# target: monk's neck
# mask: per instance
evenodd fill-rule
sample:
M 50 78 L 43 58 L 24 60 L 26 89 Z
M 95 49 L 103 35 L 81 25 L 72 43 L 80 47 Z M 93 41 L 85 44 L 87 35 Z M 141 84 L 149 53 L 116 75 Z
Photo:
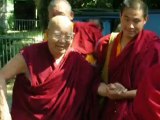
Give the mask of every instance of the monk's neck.
M 60 63 L 63 58 L 65 54 L 61 54 L 59 55 L 54 55 L 55 63 L 58 64 Z
M 120 42 L 122 49 L 126 47 L 126 45 L 133 39 L 127 38 L 122 36 Z

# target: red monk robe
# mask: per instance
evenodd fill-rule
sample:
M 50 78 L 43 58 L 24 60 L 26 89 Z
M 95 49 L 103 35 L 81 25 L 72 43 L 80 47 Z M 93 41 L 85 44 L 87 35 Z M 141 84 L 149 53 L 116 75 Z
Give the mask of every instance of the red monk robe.
M 11 113 L 13 120 L 87 120 L 94 120 L 94 118 L 90 118 L 89 112 L 90 108 L 94 110 L 92 102 L 93 98 L 91 98 L 91 94 L 96 95 L 97 93 L 97 89 L 99 82 L 94 79 L 96 76 L 96 69 L 82 57 L 82 55 L 76 52 L 71 51 L 66 54 L 63 59 L 59 65 L 55 65 L 55 61 L 49 51 L 48 46 L 46 41 L 42 43 L 36 44 L 26 48 L 21 51 L 22 55 L 23 55 L 28 67 L 31 77 L 31 82 L 26 78 L 24 74 L 20 74 L 17 76 L 13 90 L 13 101 L 12 106 Z M 90 113 L 94 117 L 95 114 Z
M 93 53 L 95 46 L 97 42 L 102 36 L 102 32 L 100 28 L 98 28 L 98 26 L 93 23 L 87 22 L 74 22 L 74 30 L 75 36 L 73 42 L 73 48 L 77 50 L 79 52 L 83 54 L 88 54 Z
M 140 85 L 139 84 L 137 95 L 135 98 L 133 105 L 133 111 L 135 111 L 128 116 L 128 120 L 159 120 L 160 118 L 160 65 L 155 65 L 148 71 Z
M 118 42 L 120 38 L 122 33 L 119 34 L 116 38 L 113 45 L 110 59 L 108 68 L 109 72 L 109 83 L 119 82 L 129 90 L 137 89 L 137 88 L 139 84 L 143 78 L 144 73 L 152 66 L 155 64 L 160 63 L 160 39 L 152 32 L 143 30 L 137 37 L 135 40 L 130 41 L 127 45 L 123 50 L 119 56 L 116 56 L 117 52 L 117 50 Z M 102 120 L 124 120 L 126 117 L 129 111 L 132 111 L 132 107 L 133 101 L 132 99 L 120 100 L 111 100 L 106 98 L 103 108 L 100 115 Z M 105 37 L 101 39 L 97 48 L 99 59 L 99 63 L 104 63 L 104 60 L 106 56 L 107 47 L 109 38 L 109 36 L 105 36 Z

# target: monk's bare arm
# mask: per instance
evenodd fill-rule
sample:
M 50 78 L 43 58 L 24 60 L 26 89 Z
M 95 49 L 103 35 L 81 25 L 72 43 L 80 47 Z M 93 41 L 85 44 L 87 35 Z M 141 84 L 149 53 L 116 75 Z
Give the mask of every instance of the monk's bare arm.
M 3 74 L 2 76 L 3 76 L 5 80 L 6 78 L 6 80 L 11 78 L 18 74 L 23 73 L 25 73 L 27 68 L 26 63 L 23 57 L 19 52 L 18 54 L 9 61 L 0 71 L 1 74 L 0 75 Z
M 25 73 L 27 69 L 27 67 L 24 59 L 22 55 L 20 54 L 18 54 L 8 62 L 0 71 L 0 120 L 2 119 L 3 120 L 9 120 L 11 119 L 9 111 L 9 106 L 8 108 L 6 97 L 5 98 L 6 92 L 6 80 L 7 80 L 14 77 L 16 75 L 21 73 Z
M 138 90 L 129 90 L 124 93 L 121 93 L 122 98 L 134 99 L 136 95 L 137 91 Z

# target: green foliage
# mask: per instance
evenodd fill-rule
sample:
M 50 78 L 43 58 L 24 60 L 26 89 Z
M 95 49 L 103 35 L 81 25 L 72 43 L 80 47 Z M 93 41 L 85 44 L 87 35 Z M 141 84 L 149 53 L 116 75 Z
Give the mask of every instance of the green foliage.
M 11 30 L 14 28 L 14 16 L 15 15 L 11 14 L 7 16 L 8 29 Z
M 112 9 L 112 1 L 114 0 L 73 0 L 75 1 L 71 0 L 68 0 L 73 8 L 73 9 L 84 8 L 107 8 Z
M 38 14 L 40 21 L 40 26 L 41 24 L 40 28 L 43 30 L 45 30 L 47 28 L 48 20 L 48 8 L 49 2 L 52 0 L 40 0 L 39 3 L 38 10 Z
M 72 9 L 87 8 L 103 8 L 114 9 L 118 9 L 120 5 L 123 1 L 124 0 L 68 0 L 72 6 L 74 8 Z M 142 0 L 147 3 L 148 7 L 151 9 L 160 9 L 160 0 Z
M 0 35 L 6 34 L 5 33 L 4 29 L 1 25 L 0 27 Z

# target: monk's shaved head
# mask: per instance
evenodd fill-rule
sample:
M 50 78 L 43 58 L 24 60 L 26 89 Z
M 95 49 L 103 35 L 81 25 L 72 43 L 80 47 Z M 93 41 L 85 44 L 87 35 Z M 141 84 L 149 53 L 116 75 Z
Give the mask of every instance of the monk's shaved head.
M 49 19 L 51 19 L 53 17 L 57 15 L 63 15 L 68 17 L 72 20 L 74 15 L 73 14 L 71 6 L 67 0 L 52 0 L 49 5 L 48 8 L 49 15 Z
M 55 30 L 56 29 L 65 30 L 66 32 L 71 31 L 72 33 L 73 30 L 72 28 L 73 24 L 71 20 L 70 22 L 70 19 L 66 16 L 58 15 L 50 19 L 50 21 L 48 25 L 48 30 Z

